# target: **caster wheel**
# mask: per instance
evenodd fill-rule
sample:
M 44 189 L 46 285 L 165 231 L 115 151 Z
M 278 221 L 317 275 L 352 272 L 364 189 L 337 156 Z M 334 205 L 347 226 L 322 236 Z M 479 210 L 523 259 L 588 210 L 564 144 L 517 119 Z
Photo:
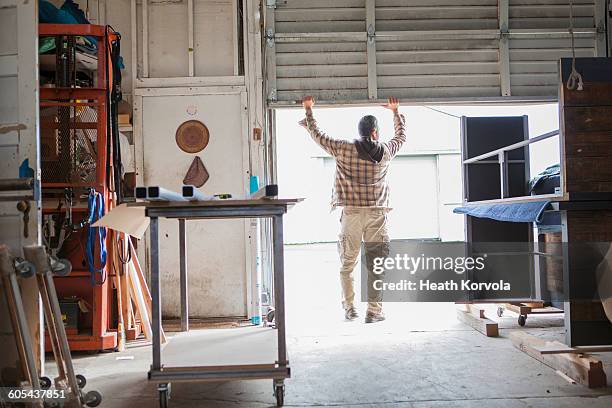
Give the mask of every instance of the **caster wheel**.
M 168 408 L 169 406 L 170 392 L 170 385 L 168 384 L 161 384 L 158 386 L 159 398 L 160 408 Z
M 276 400 L 276 407 L 280 407 L 284 406 L 285 386 L 283 385 L 276 385 L 275 388 L 274 393 Z
M 85 405 L 89 407 L 97 407 L 102 401 L 102 396 L 99 392 L 95 391 L 90 391 L 85 394 L 84 399 Z
M 48 377 L 40 377 L 39 381 L 41 388 L 46 390 L 47 389 L 51 388 L 52 382 Z
M 525 326 L 526 322 L 526 316 L 524 315 L 520 315 L 518 318 L 518 324 L 521 326 Z
M 502 307 L 498 307 L 497 310 L 497 316 L 501 318 L 502 317 L 503 317 L 504 312 L 504 308 Z
M 72 270 L 72 266 L 70 261 L 66 259 L 62 259 L 52 258 L 50 261 L 52 271 L 54 275 L 62 277 L 62 276 L 66 276 L 70 274 Z
M 36 272 L 36 268 L 31 262 L 20 259 L 15 259 L 15 268 L 16 272 L 20 278 L 26 279 L 30 278 L 34 276 Z
M 83 375 L 79 374 L 76 375 L 77 384 L 80 389 L 83 389 L 86 385 L 87 382 L 85 377 Z

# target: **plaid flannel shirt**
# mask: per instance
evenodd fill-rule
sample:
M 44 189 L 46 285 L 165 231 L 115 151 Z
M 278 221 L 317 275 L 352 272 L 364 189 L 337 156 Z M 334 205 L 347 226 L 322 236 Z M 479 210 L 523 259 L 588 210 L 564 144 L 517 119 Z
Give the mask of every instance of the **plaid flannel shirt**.
M 394 114 L 394 121 L 395 135 L 390 141 L 383 143 L 384 153 L 382 160 L 377 164 L 366 160 L 360 159 L 355 145 L 353 141 L 334 139 L 325 134 L 318 128 L 317 123 L 313 116 L 312 109 L 307 109 L 305 118 L 299 122 L 310 134 L 314 141 L 336 160 L 335 180 L 332 195 L 332 210 L 338 207 L 370 207 L 389 208 L 389 188 L 386 178 L 390 162 L 398 152 L 406 139 L 405 132 L 405 117 L 397 113 Z

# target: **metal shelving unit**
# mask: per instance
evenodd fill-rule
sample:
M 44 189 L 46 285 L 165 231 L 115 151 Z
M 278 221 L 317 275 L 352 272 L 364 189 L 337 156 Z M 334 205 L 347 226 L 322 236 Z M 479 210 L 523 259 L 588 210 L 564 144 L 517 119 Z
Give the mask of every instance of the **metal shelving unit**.
M 68 210 L 75 221 L 87 219 L 87 196 L 91 188 L 102 194 L 107 208 L 111 197 L 108 184 L 108 142 L 110 131 L 107 122 L 108 110 L 109 80 L 107 70 L 107 31 L 105 26 L 85 24 L 39 24 L 39 38 L 52 37 L 55 42 L 55 80 L 52 86 L 40 86 L 41 138 L 41 180 L 44 217 L 62 220 Z M 64 277 L 55 277 L 55 283 L 60 297 L 75 296 L 85 301 L 90 307 L 89 316 L 82 317 L 79 333 L 68 333 L 68 339 L 71 350 L 97 350 L 114 349 L 117 345 L 117 334 L 110 329 L 112 290 L 109 279 L 92 285 L 86 260 L 83 241 L 87 226 L 66 233 L 67 237 L 58 251 L 69 258 L 74 267 L 74 272 Z M 85 86 L 76 80 L 80 72 L 75 62 L 75 52 L 76 37 L 95 38 L 97 45 L 96 57 L 97 61 L 96 70 L 91 71 L 91 86 Z M 69 195 L 71 203 L 58 208 L 57 203 Z M 103 266 L 103 273 L 109 277 L 108 267 Z

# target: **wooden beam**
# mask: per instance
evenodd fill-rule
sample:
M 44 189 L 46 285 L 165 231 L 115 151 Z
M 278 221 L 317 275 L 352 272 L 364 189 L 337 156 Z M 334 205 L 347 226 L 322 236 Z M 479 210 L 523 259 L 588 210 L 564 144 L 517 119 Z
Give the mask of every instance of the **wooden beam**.
M 579 383 L 592 388 L 606 387 L 607 381 L 602 362 L 592 357 L 585 354 L 580 355 L 567 353 L 559 354 L 543 354 L 536 350 L 536 348 L 553 347 L 561 348 L 566 345 L 557 341 L 550 341 L 530 335 L 519 331 L 510 334 L 510 338 L 514 346 L 525 353 L 544 364 L 560 372 Z
M 486 318 L 480 318 L 475 316 L 470 313 L 461 310 L 457 310 L 457 318 L 464 323 L 470 326 L 476 330 L 482 333 L 488 337 L 496 337 L 499 335 L 498 324 Z
M 612 345 L 590 346 L 582 346 L 570 347 L 564 344 L 558 345 L 551 345 L 537 346 L 531 347 L 535 350 L 542 354 L 578 354 L 593 353 L 612 352 Z
M 188 46 L 188 77 L 194 77 L 195 75 L 194 44 L 194 4 L 193 0 L 187 0 L 187 18 L 188 22 L 187 26 Z M 234 33 L 234 37 L 236 36 Z M 236 72 L 233 73 L 236 74 Z
M 486 318 L 484 309 L 480 308 L 473 304 L 463 304 L 464 307 L 464 311 L 469 313 L 473 315 L 475 317 L 481 319 Z
M 142 33 L 142 69 L 141 78 L 145 78 L 149 77 L 149 23 L 148 19 L 149 15 L 148 10 L 148 0 L 142 0 Z M 133 54 L 131 58 L 137 58 L 137 54 Z
M 513 303 L 504 303 L 504 308 L 520 315 L 526 315 L 530 314 L 532 309 L 531 307 L 526 305 L 527 304 Z
M 128 238 L 128 243 L 132 253 L 131 261 L 126 266 L 126 272 L 128 275 L 130 287 L 130 291 L 133 291 L 135 285 L 137 287 L 145 306 L 143 311 L 139 311 L 146 314 L 146 322 L 141 315 L 140 323 L 141 329 L 146 333 L 146 325 L 150 324 L 149 320 L 152 315 L 152 298 L 142 269 L 136 254 L 137 254 L 136 250 L 133 246 L 132 242 Z M 163 328 L 160 333 L 161 343 L 166 343 L 166 337 Z M 137 304 L 138 299 L 134 299 L 134 306 L 139 309 L 142 305 Z M 137 297 L 139 293 L 135 292 L 129 292 L 132 294 Z
M 136 310 L 141 320 L 144 333 L 147 340 L 152 340 L 152 331 L 150 321 L 150 316 L 148 312 L 142 291 L 132 263 L 130 261 L 126 273 L 128 274 L 130 295 L 133 301 L 136 306 Z

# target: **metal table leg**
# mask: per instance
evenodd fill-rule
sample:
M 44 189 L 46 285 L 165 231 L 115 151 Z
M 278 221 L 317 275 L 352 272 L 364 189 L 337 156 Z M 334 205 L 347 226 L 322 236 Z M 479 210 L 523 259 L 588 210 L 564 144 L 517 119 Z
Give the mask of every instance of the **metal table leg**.
M 156 217 L 150 217 L 150 238 L 151 260 L 151 285 L 152 307 L 152 348 L 153 352 L 152 361 L 152 370 L 161 370 L 161 299 L 160 282 L 159 259 L 159 219 Z
M 275 215 L 273 218 L 273 240 L 274 286 L 274 300 L 276 327 L 278 332 L 278 364 L 282 366 L 287 364 L 286 340 L 285 325 L 284 272 L 283 226 L 283 222 L 282 215 Z
M 188 294 L 187 258 L 187 243 L 185 219 L 179 219 L 179 229 L 180 271 L 180 290 L 181 312 L 181 332 L 189 331 L 189 317 Z

